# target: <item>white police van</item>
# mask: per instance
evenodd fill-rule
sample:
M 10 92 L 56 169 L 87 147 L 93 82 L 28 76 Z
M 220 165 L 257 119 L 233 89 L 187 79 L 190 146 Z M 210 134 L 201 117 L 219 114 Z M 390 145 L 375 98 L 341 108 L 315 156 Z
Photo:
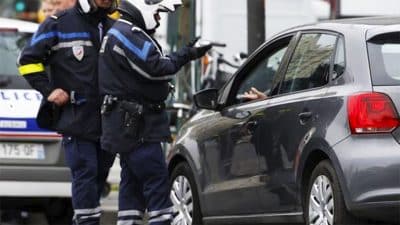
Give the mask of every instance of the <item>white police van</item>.
M 56 225 L 61 222 L 58 217 L 69 217 L 71 210 L 70 203 L 71 191 L 70 172 L 64 163 L 64 154 L 61 147 L 61 136 L 57 133 L 41 129 L 37 125 L 35 119 L 42 97 L 40 93 L 32 89 L 22 76 L 19 76 L 16 63 L 19 54 L 26 42 L 36 30 L 38 24 L 10 19 L 0 18 L 0 211 L 4 213 L 9 210 L 16 209 L 30 211 L 34 209 L 45 211 L 51 224 L 54 219 Z

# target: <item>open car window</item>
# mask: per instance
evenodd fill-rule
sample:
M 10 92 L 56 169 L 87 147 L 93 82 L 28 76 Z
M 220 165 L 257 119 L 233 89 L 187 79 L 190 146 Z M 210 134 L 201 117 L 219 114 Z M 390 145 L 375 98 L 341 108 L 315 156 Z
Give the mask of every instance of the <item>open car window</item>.
M 243 93 L 247 92 L 253 87 L 268 96 L 271 90 L 273 81 L 278 70 L 283 57 L 288 47 L 286 46 L 278 50 L 268 57 L 267 57 L 258 64 L 249 75 L 241 84 L 237 93 L 237 100 L 243 98 Z
M 278 40 L 268 45 L 254 57 L 250 59 L 250 62 L 246 66 L 235 78 L 235 82 L 232 87 L 230 96 L 231 100 L 230 99 L 231 104 L 238 104 L 246 102 L 266 99 L 264 98 L 260 98 L 254 99 L 248 98 L 246 94 L 251 88 L 255 88 L 266 96 L 270 96 L 274 88 L 279 81 L 278 76 L 279 72 L 293 36 L 289 36 Z

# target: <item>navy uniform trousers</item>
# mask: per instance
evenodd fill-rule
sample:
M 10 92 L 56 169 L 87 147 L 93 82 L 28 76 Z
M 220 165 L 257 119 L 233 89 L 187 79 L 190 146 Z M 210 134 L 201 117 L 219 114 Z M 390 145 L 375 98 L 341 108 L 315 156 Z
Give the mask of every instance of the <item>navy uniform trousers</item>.
M 72 179 L 72 201 L 74 212 L 73 225 L 100 225 L 100 220 L 101 210 L 99 201 L 108 175 L 109 170 L 113 163 L 116 155 L 105 151 L 100 148 L 100 143 L 86 140 L 75 137 L 68 136 L 63 138 L 63 145 L 65 153 L 66 162 L 71 171 Z
M 143 217 L 147 209 L 148 223 L 152 225 L 169 225 L 172 218 L 173 208 L 170 199 L 168 172 L 163 151 L 160 142 L 154 142 L 152 143 L 145 143 L 131 152 L 125 153 L 120 153 L 121 175 L 121 179 L 119 197 L 118 225 L 126 225 L 143 224 Z

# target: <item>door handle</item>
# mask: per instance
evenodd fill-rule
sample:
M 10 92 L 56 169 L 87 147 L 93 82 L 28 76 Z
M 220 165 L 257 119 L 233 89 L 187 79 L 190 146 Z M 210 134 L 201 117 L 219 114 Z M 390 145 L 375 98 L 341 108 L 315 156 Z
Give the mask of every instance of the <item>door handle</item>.
M 249 121 L 246 125 L 247 130 L 251 131 L 249 132 L 254 132 L 258 125 L 258 122 L 256 121 Z
M 300 122 L 303 126 L 308 120 L 312 118 L 313 113 L 309 111 L 305 112 L 303 112 L 298 114 L 300 121 Z

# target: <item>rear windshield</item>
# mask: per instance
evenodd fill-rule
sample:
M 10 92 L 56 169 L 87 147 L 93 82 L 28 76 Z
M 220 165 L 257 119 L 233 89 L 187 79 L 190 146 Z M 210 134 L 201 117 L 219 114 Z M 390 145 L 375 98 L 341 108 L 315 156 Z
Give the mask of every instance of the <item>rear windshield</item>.
M 21 33 L 14 31 L 0 31 L 0 57 L 1 55 L 0 62 L 0 75 L 13 76 L 19 75 L 16 62 L 17 64 L 17 59 L 22 49 L 25 45 L 28 39 L 30 38 L 31 34 Z
M 375 37 L 368 42 L 368 51 L 370 63 L 370 67 L 372 76 L 372 81 L 373 85 L 400 85 L 400 32 L 395 32 L 393 33 L 388 33 L 379 35 Z

